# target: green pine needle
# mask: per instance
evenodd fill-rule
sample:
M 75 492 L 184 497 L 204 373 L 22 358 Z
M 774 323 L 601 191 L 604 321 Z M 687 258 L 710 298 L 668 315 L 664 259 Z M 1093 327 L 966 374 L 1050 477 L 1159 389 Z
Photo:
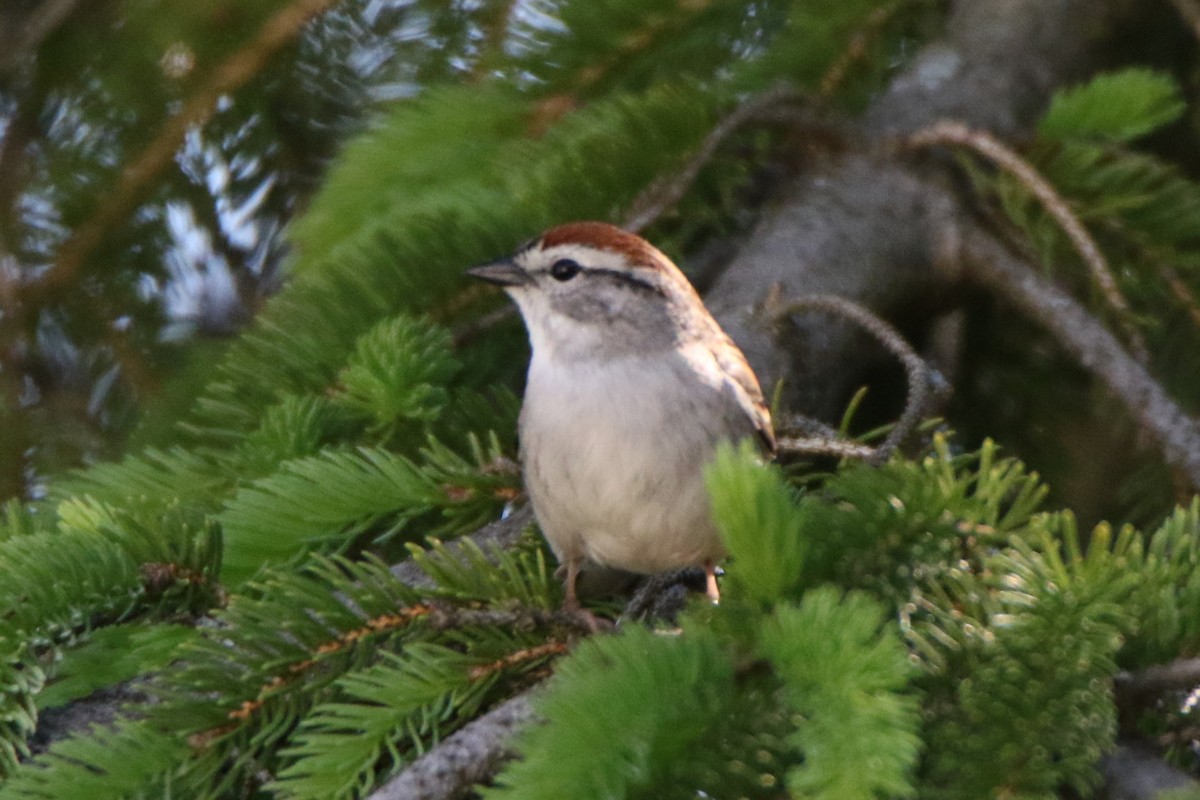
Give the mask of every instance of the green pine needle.
M 1167 74 L 1142 68 L 1132 68 L 1118 72 L 1103 74 L 1080 86 L 1058 92 L 1053 99 L 1049 109 L 1039 124 L 1039 133 L 1045 137 L 1058 140 L 1088 139 L 1112 142 L 1125 142 L 1138 138 L 1178 119 L 1187 108 L 1175 80 Z
M 913 796 L 912 776 L 920 747 L 917 698 L 904 690 L 915 670 L 895 629 L 884 629 L 885 619 L 882 607 L 864 594 L 845 594 L 826 586 L 806 593 L 798 606 L 781 606 L 762 629 L 762 650 L 785 682 L 792 709 L 804 717 L 797 722 L 793 740 L 803 756 L 803 763 L 789 771 L 788 786 L 795 796 L 860 800 Z
M 535 705 L 548 722 L 529 731 L 521 743 L 522 759 L 508 767 L 497 780 L 498 788 L 484 791 L 486 798 L 521 800 L 602 800 L 606 798 L 650 796 L 671 768 L 725 711 L 733 690 L 733 666 L 713 635 L 697 629 L 682 636 L 661 636 L 637 627 L 586 642 L 557 666 L 555 678 Z

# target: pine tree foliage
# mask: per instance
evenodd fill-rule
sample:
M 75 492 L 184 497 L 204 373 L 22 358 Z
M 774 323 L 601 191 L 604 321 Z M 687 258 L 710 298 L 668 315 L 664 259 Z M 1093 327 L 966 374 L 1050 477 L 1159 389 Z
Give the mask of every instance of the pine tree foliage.
M 187 743 L 146 723 L 123 720 L 114 728 L 97 726 L 57 744 L 49 753 L 39 757 L 38 766 L 23 769 L 2 788 L 3 797 L 25 800 L 161 800 L 173 797 L 197 796 L 174 792 L 169 774 L 172 768 L 186 753 Z
M 490 385 L 514 377 L 518 326 L 496 327 L 486 343 L 456 336 L 486 302 L 463 288 L 463 268 L 505 252 L 541 228 L 577 217 L 617 220 L 652 179 L 676 171 L 721 116 L 749 94 L 781 83 L 812 89 L 879 4 L 868 0 L 692 2 L 529 3 L 461 75 L 393 104 L 342 152 L 293 231 L 292 281 L 226 351 L 173 442 L 79 471 L 33 509 L 6 505 L 0 525 L 0 753 L 3 798 L 358 798 L 483 711 L 554 672 L 536 701 L 547 722 L 522 738 L 523 757 L 483 793 L 496 797 L 760 798 L 1049 797 L 1061 786 L 1086 793 L 1116 730 L 1111 675 L 1200 649 L 1200 505 L 1179 510 L 1149 536 L 1131 527 L 1079 534 L 1069 513 L 1039 513 L 1047 487 L 989 442 L 977 452 L 956 454 L 944 436 L 916 460 L 897 457 L 879 468 L 851 464 L 797 486 L 746 451 L 723 451 L 707 476 L 715 515 L 731 555 L 721 606 L 693 605 L 675 631 L 625 625 L 618 634 L 584 641 L 550 613 L 561 600 L 545 546 L 532 534 L 508 553 L 443 543 L 494 519 L 519 490 L 508 464 L 515 456 L 516 394 Z M 1137 269 L 1118 271 L 1147 298 L 1149 263 L 1200 264 L 1200 188 L 1168 163 L 1132 148 L 1182 113 L 1172 81 L 1145 71 L 1114 74 L 1058 98 L 1030 155 L 1111 250 Z M 80 732 L 31 759 L 28 744 L 40 711 L 130 679 L 151 698 L 111 726 Z M 979 170 L 977 176 L 1052 262 L 1071 252 L 1019 184 Z M 428 585 L 408 586 L 385 565 L 407 551 Z M 861 71 L 878 76 L 887 60 L 874 57 Z M 840 94 L 848 103 L 869 79 Z
M 0 520 L 0 541 L 32 534 L 37 530 L 38 522 L 29 508 L 14 498 L 3 504 Z
M 702 731 L 722 717 L 732 697 L 735 664 L 712 634 L 699 629 L 682 636 L 664 636 L 635 628 L 616 636 L 585 643 L 557 669 L 553 687 L 538 707 L 549 723 L 532 731 L 524 744 L 525 758 L 506 771 L 500 782 L 503 788 L 484 796 L 547 800 L 564 797 L 653 797 L 657 788 L 665 784 L 672 764 L 682 758 Z
M 205 626 L 175 643 L 173 664 L 154 663 L 154 676 L 143 688 L 154 700 L 137 711 L 142 720 L 120 722 L 117 730 L 68 740 L 33 761 L 4 789 L 15 797 L 50 797 L 48 787 L 72 787 L 56 797 L 119 797 L 139 792 L 150 798 L 167 785 L 185 797 L 219 797 L 251 782 L 264 768 L 279 775 L 274 791 L 285 797 L 355 797 L 373 786 L 385 764 L 399 765 L 463 723 L 483 703 L 495 701 L 505 690 L 502 680 L 537 668 L 560 648 L 542 650 L 547 632 L 558 638 L 564 632 L 535 625 L 510 632 L 495 628 L 489 616 L 456 621 L 455 606 L 517 614 L 521 608 L 547 611 L 558 597 L 539 545 L 532 539 L 515 552 L 416 550 L 417 561 L 437 584 L 420 592 L 399 580 L 381 562 L 315 559 L 299 572 L 268 573 L 237 596 Z M 115 759 L 126 745 L 134 746 L 149 730 L 159 739 L 149 760 L 109 765 L 87 779 L 71 786 L 81 764 L 90 771 L 107 745 Z M 114 640 L 126 635 L 120 626 L 111 629 Z M 486 567 L 489 580 L 471 579 Z
M 180 645 L 196 636 L 196 629 L 190 626 L 175 624 L 149 625 L 137 622 L 112 625 L 96 629 L 88 635 L 86 643 L 65 651 L 53 670 L 54 676 L 34 699 L 39 710 L 61 706 L 89 695 L 99 689 L 115 685 L 165 668 L 173 661 Z
M 912 794 L 911 770 L 919 750 L 916 697 L 902 693 L 913 670 L 898 636 L 883 634 L 884 616 L 878 604 L 864 594 L 845 595 L 827 586 L 807 592 L 797 606 L 781 606 L 762 631 L 762 648 L 783 678 L 792 708 L 804 717 L 792 737 L 805 761 L 788 773 L 788 787 L 794 795 L 845 798 L 902 797 Z
M 343 402 L 368 414 L 374 427 L 393 431 L 405 422 L 431 422 L 439 416 L 448 402 L 448 393 L 445 386 L 460 366 L 450 356 L 451 338 L 445 329 L 425 325 L 402 317 L 382 321 L 361 337 L 340 376 L 340 383 L 344 391 Z
M 273 787 L 282 796 L 317 800 L 361 796 L 374 786 L 379 779 L 424 750 L 456 718 L 471 718 L 501 675 L 500 671 L 485 679 L 472 679 L 472 670 L 487 666 L 487 651 L 501 656 L 513 646 L 511 640 L 487 642 L 484 634 L 455 644 L 469 644 L 472 656 L 466 656 L 457 648 L 421 642 L 407 646 L 402 655 L 385 654 L 385 661 L 361 672 L 348 674 L 336 684 L 342 700 L 320 704 L 299 726 L 294 745 L 280 754 L 289 763 L 281 771 Z M 525 646 L 533 646 L 535 637 L 527 636 Z
M 53 496 L 64 500 L 84 496 L 100 501 L 118 504 L 132 500 L 168 502 L 186 499 L 203 499 L 221 491 L 228 481 L 216 465 L 198 453 L 179 447 L 166 451 L 150 448 L 117 462 L 102 464 L 81 472 L 57 485 Z
M 917 461 L 897 459 L 878 469 L 852 465 L 839 472 L 822 488 L 821 497 L 807 497 L 803 501 L 810 519 L 803 538 L 810 552 L 801 573 L 801 584 L 832 580 L 841 584 L 866 588 L 902 606 L 914 585 L 944 570 L 956 570 L 966 540 L 981 551 L 1003 545 L 1013 533 L 1022 530 L 1045 496 L 1046 488 L 1016 460 L 999 458 L 996 444 L 987 441 L 977 454 L 954 455 L 945 436 L 934 437 L 933 451 Z
M 280 471 L 239 491 L 219 518 L 226 535 L 225 580 L 236 585 L 260 566 L 320 547 L 351 542 L 354 536 L 371 528 L 375 539 L 390 537 L 404 530 L 411 521 L 439 510 L 442 520 L 421 531 L 425 535 L 437 535 L 454 530 L 461 530 L 482 519 L 499 506 L 498 497 L 487 489 L 498 490 L 511 481 L 504 476 L 487 476 L 480 471 L 481 464 L 470 464 L 432 441 L 430 451 L 434 456 L 424 468 L 385 449 L 363 448 L 356 453 L 332 452 L 283 464 Z
M 918 749 L 916 701 L 906 690 L 912 667 L 897 630 L 885 628 L 883 606 L 869 597 L 822 587 L 804 593 L 797 604 L 785 598 L 790 585 L 767 577 L 770 592 L 743 577 L 730 583 L 720 609 L 686 618 L 680 632 L 651 632 L 637 628 L 581 646 L 561 664 L 538 708 L 549 721 L 526 737 L 523 759 L 502 775 L 496 797 L 641 797 L 734 796 L 763 789 L 778 792 L 785 784 L 795 797 L 864 798 L 909 796 Z M 751 449 L 725 450 L 708 473 L 714 508 L 734 560 L 731 577 L 764 565 L 774 555 L 791 564 L 803 558 L 805 517 L 776 470 L 759 464 Z M 718 732 L 732 751 L 761 751 L 766 755 L 751 769 L 737 759 L 715 765 L 706 748 L 707 769 L 698 769 L 687 753 Z M 775 698 L 793 712 L 777 720 L 764 713 L 764 725 L 724 727 L 729 714 L 744 702 L 755 708 L 754 692 Z M 764 522 L 773 532 L 756 538 Z M 766 733 L 768 746 L 757 740 Z
M 802 515 L 796 512 L 794 494 L 769 470 L 748 470 L 742 465 L 754 455 L 747 441 L 738 453 L 726 448 L 719 451 L 707 475 L 708 485 L 715 521 L 727 546 L 739 556 L 729 572 L 729 580 L 739 585 L 744 593 L 761 603 L 767 604 L 792 590 L 801 577 L 806 545 L 801 533 L 804 523 Z
M 130 513 L 82 503 L 65 528 L 55 533 L 24 536 L 0 542 L 0 561 L 6 568 L 0 603 L 6 612 L 0 628 L 4 693 L 0 698 L 4 747 L 0 768 L 7 774 L 15 765 L 14 756 L 27 753 L 25 739 L 33 730 L 35 695 L 43 689 L 47 672 L 53 676 L 55 659 L 60 651 L 87 639 L 91 628 L 144 615 L 159 615 L 168 610 L 208 607 L 211 602 L 220 556 L 220 539 L 213 527 L 179 511 L 153 519 L 153 527 Z M 115 680 L 129 676 L 117 664 L 106 677 Z

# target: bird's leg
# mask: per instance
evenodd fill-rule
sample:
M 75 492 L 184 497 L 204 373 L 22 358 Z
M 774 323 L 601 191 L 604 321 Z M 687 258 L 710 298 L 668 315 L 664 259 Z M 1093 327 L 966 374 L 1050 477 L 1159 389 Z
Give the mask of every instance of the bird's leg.
M 564 566 L 566 567 L 566 575 L 564 583 L 565 591 L 565 596 L 562 605 L 562 610 L 574 613 L 580 611 L 581 607 L 576 592 L 576 584 L 579 572 L 580 558 L 572 558 L 567 560 Z
M 576 585 L 581 561 L 580 557 L 565 561 L 565 579 L 564 583 L 565 593 L 561 611 L 578 619 L 591 634 L 614 630 L 614 624 L 606 619 L 597 616 L 587 609 L 582 608 L 577 596 Z
M 720 602 L 720 593 L 716 578 L 714 561 L 706 560 L 704 566 L 706 577 L 706 594 L 715 605 Z

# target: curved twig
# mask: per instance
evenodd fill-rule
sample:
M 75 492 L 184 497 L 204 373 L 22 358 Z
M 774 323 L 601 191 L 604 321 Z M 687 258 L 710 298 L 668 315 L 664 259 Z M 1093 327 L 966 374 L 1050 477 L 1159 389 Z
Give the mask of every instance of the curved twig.
M 1034 196 L 1063 231 L 1088 269 L 1093 282 L 1114 312 L 1136 358 L 1146 364 L 1149 357 L 1144 341 L 1133 320 L 1133 312 L 1121 291 L 1104 255 L 1086 227 L 1055 188 L 1027 161 L 987 131 L 973 129 L 959 122 L 947 120 L 936 123 L 909 136 L 906 141 L 909 146 L 917 148 L 951 145 L 966 147 L 1010 174 Z
M 639 233 L 655 221 L 666 211 L 678 203 L 692 185 L 700 171 L 712 158 L 720 144 L 745 124 L 781 106 L 801 100 L 805 96 L 791 87 L 780 86 L 753 96 L 742 103 L 713 127 L 680 171 L 653 183 L 635 199 L 621 227 L 633 233 Z
M 876 463 L 885 460 L 886 456 L 881 456 L 881 450 L 867 445 L 839 438 L 815 437 L 794 437 L 782 436 L 777 439 L 776 445 L 779 452 L 783 453 L 856 459 Z
M 777 320 L 800 311 L 816 310 L 832 313 L 856 323 L 899 359 L 907 374 L 908 390 L 904 410 L 883 442 L 875 448 L 844 440 L 821 437 L 800 437 L 780 439 L 779 448 L 784 451 L 860 458 L 876 463 L 886 460 L 920 422 L 929 397 L 931 373 L 928 366 L 894 327 L 861 305 L 837 295 L 811 295 L 783 302 L 779 307 L 768 309 Z

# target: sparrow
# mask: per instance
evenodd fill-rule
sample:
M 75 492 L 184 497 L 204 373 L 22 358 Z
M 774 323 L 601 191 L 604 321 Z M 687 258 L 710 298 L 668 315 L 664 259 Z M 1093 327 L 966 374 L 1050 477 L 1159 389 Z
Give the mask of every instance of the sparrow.
M 691 566 L 705 569 L 707 595 L 716 603 L 720 597 L 714 568 L 726 553 L 710 512 L 703 471 L 720 443 L 752 438 L 767 457 L 774 454 L 775 440 L 771 419 L 758 382 L 744 355 L 717 323 L 683 273 L 670 259 L 643 238 L 603 222 L 575 222 L 552 228 L 503 259 L 470 269 L 468 274 L 501 287 L 517 305 L 527 329 L 532 351 L 519 421 L 520 452 L 526 489 L 540 529 L 565 571 L 564 610 L 580 610 L 575 583 L 585 561 L 647 575 Z

